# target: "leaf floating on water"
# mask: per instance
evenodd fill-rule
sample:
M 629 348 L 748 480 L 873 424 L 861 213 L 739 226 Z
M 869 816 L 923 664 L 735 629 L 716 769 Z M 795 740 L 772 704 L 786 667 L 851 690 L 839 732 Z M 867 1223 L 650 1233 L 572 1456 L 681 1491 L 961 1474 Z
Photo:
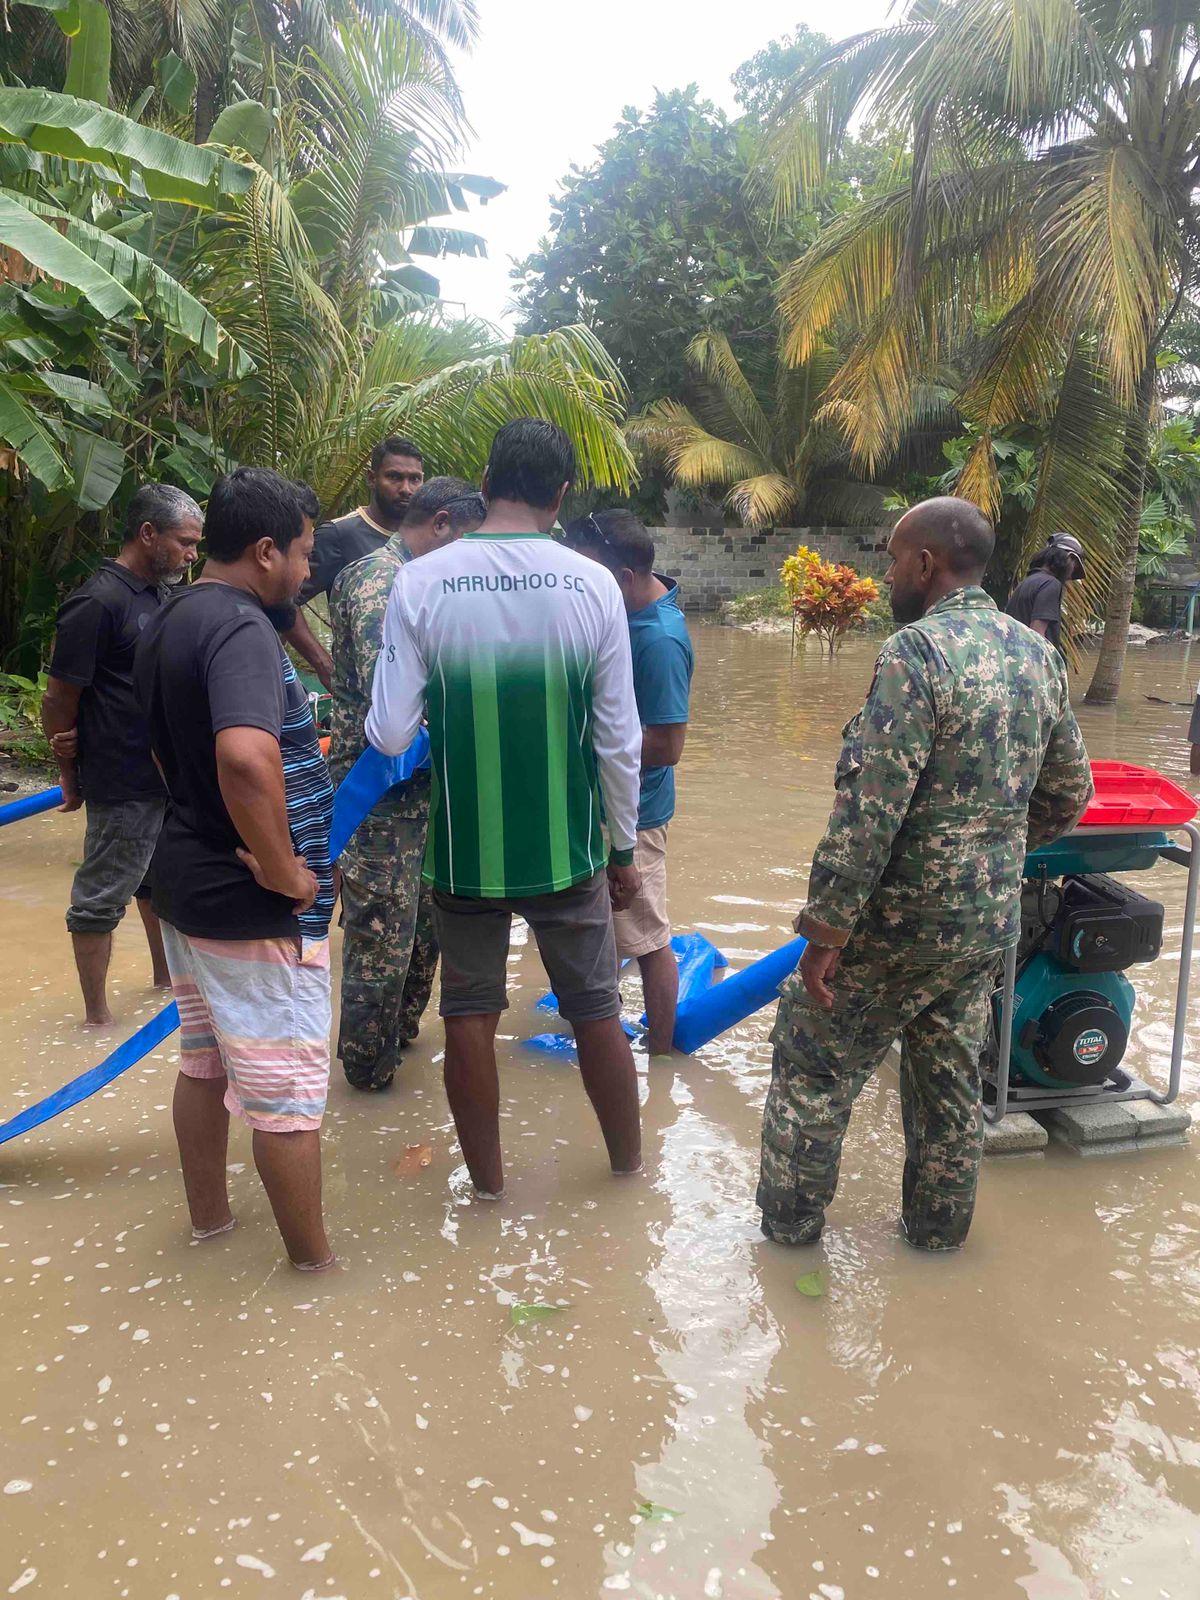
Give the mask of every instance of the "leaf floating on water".
M 795 1282 L 795 1288 L 803 1295 L 810 1298 L 820 1298 L 824 1296 L 825 1290 L 825 1283 L 822 1271 L 816 1270 L 798 1277 Z
M 636 1507 L 637 1512 L 644 1520 L 652 1522 L 672 1521 L 683 1516 L 685 1513 L 648 1501 L 642 1501 Z
M 432 1164 L 433 1156 L 432 1146 L 426 1144 L 408 1145 L 403 1154 L 393 1162 L 392 1169 L 395 1176 L 404 1177 L 413 1175 Z
M 517 1327 L 546 1319 L 566 1309 L 566 1305 L 556 1305 L 545 1303 L 526 1303 L 516 1302 L 510 1308 L 511 1326 Z

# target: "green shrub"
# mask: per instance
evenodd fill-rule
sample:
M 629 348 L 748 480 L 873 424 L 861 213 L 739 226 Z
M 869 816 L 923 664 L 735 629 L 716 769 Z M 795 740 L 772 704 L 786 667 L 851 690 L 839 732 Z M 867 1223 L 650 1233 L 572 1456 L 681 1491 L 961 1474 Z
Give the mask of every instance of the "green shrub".
M 725 609 L 727 620 L 734 623 L 743 623 L 773 619 L 790 619 L 792 615 L 792 601 L 787 591 L 780 583 L 768 588 L 743 594 L 728 603 Z
M 53 754 L 40 725 L 40 708 L 47 681 L 45 673 L 39 674 L 36 681 L 16 674 L 0 673 L 0 747 L 7 753 L 23 761 L 49 764 Z

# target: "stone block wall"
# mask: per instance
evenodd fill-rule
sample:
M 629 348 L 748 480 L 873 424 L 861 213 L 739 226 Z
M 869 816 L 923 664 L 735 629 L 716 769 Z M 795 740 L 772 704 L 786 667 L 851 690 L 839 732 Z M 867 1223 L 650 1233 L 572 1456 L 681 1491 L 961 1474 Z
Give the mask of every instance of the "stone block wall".
M 656 569 L 680 582 L 682 606 L 689 611 L 714 611 L 736 596 L 776 584 L 782 561 L 803 543 L 829 560 L 848 563 L 864 575 L 880 577 L 887 566 L 886 546 L 891 527 L 832 528 L 816 527 L 757 529 L 702 526 L 698 527 L 650 527 L 656 550 Z

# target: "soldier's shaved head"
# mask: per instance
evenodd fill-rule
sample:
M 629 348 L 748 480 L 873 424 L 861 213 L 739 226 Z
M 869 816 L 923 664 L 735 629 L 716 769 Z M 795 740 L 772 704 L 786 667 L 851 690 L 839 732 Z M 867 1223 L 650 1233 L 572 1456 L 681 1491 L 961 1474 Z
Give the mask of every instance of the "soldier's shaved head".
M 890 590 L 893 615 L 902 626 L 917 620 L 946 595 L 959 588 L 979 584 L 993 552 L 995 539 L 990 522 L 974 504 L 960 498 L 944 496 L 927 500 L 909 510 L 898 522 L 888 545 L 891 562 L 886 581 Z
M 895 530 L 896 535 L 927 549 L 947 571 L 967 580 L 977 580 L 982 576 L 993 553 L 995 537 L 991 524 L 976 505 L 966 500 L 942 495 L 920 503 L 902 517 Z

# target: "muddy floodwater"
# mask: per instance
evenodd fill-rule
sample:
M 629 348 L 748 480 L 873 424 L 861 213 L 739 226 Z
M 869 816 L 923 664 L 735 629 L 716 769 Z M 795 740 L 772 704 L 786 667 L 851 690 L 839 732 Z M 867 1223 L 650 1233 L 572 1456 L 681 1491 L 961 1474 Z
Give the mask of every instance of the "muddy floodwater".
M 0 1595 L 271 1600 L 642 1597 L 646 1600 L 930 1600 L 1195 1600 L 1200 1592 L 1200 1147 L 1085 1161 L 1065 1152 L 987 1165 L 968 1250 L 933 1260 L 907 1250 L 895 1232 L 903 1149 L 894 1072 L 888 1067 L 858 1103 L 831 1222 L 819 1247 L 789 1252 L 761 1241 L 753 1201 L 770 1013 L 762 1013 L 693 1059 L 642 1072 L 647 1171 L 639 1180 L 612 1180 L 574 1068 L 529 1054 L 519 1041 L 548 1025 L 533 1004 L 546 985 L 535 953 L 518 946 L 500 1049 L 508 1195 L 499 1206 L 469 1202 L 440 1081 L 440 1025 L 430 1019 L 390 1094 L 356 1096 L 335 1071 L 325 1132 L 326 1214 L 343 1269 L 315 1280 L 287 1269 L 241 1126 L 231 1136 L 232 1235 L 191 1246 L 170 1127 L 173 1039 L 98 1097 L 0 1151 Z M 831 664 L 774 638 L 698 625 L 694 711 L 671 836 L 671 906 L 677 929 L 702 929 L 737 966 L 783 942 L 825 817 L 840 727 L 866 691 L 875 645 L 856 640 Z M 63 914 L 82 821 L 49 815 L 0 831 L 3 962 L 0 984 L 0 1119 L 73 1077 L 111 1047 L 81 1032 Z M 1119 708 L 1081 714 L 1092 755 L 1150 763 L 1186 783 L 1186 711 L 1145 699 L 1191 700 L 1200 659 L 1173 645 L 1131 653 Z M 1143 881 L 1168 907 L 1164 958 L 1132 973 L 1140 999 L 1128 1065 L 1165 1082 L 1185 873 L 1167 865 Z M 114 970 L 121 1039 L 157 1008 L 134 915 L 119 930 Z M 1182 1100 L 1200 1101 L 1200 985 L 1196 985 Z M 513 1303 L 559 1304 L 556 1313 L 514 1326 Z M 821 1266 L 825 1297 L 798 1294 L 796 1277 Z

